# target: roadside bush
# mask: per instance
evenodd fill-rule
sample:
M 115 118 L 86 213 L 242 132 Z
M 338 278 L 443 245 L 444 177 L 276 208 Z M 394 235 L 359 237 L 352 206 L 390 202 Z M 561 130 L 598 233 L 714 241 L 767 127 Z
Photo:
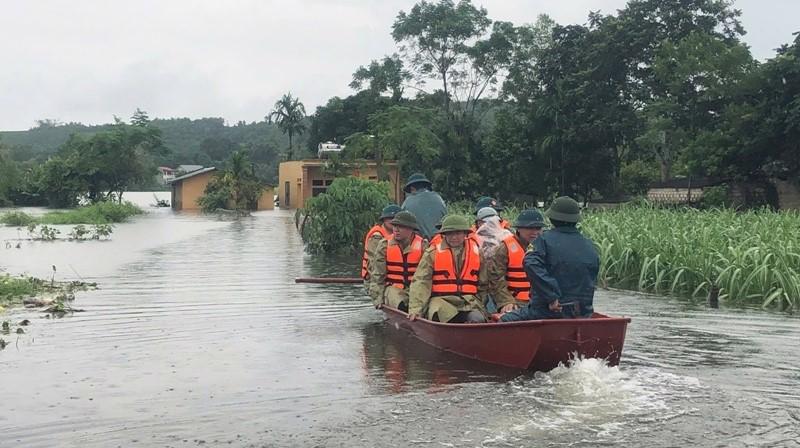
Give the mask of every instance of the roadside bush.
M 722 208 L 730 206 L 729 193 L 729 189 L 727 185 L 720 185 L 709 187 L 703 189 L 703 195 L 700 202 L 700 205 L 705 208 Z
M 129 202 L 120 203 L 114 202 L 98 202 L 98 203 L 63 212 L 54 212 L 48 213 L 41 218 L 39 222 L 45 224 L 63 225 L 72 224 L 106 224 L 123 222 L 132 216 L 144 213 L 139 207 Z
M 0 223 L 9 226 L 23 227 L 27 226 L 31 223 L 35 222 L 35 218 L 23 212 L 16 211 L 3 214 L 0 218 Z
M 355 251 L 362 247 L 364 235 L 369 228 L 375 224 L 382 209 L 391 202 L 389 198 L 389 184 L 385 182 L 376 182 L 355 177 L 346 177 L 334 180 L 325 193 L 307 200 L 305 209 L 298 212 L 297 217 L 302 237 L 308 251 L 315 253 L 328 253 L 346 250 Z

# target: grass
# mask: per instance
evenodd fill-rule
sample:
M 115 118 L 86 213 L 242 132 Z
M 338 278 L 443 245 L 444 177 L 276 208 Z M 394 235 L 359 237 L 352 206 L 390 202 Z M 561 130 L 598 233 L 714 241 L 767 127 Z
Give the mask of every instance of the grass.
M 22 212 L 10 212 L 0 216 L 0 222 L 6 225 L 23 227 L 33 223 L 38 224 L 60 225 L 81 224 L 107 224 L 123 222 L 132 216 L 144 213 L 139 207 L 129 202 L 120 203 L 112 202 L 100 202 L 95 204 L 66 211 L 50 212 L 38 218 L 33 217 Z
M 43 284 L 42 280 L 30 277 L 13 277 L 7 274 L 0 274 L 0 306 L 7 306 L 13 304 L 19 303 L 24 297 L 28 297 L 36 294 L 42 290 Z
M 0 215 L 0 223 L 9 226 L 21 227 L 25 227 L 32 223 L 36 222 L 35 218 L 30 215 L 23 212 L 15 211 L 17 212 L 10 212 Z
M 594 241 L 602 261 L 597 283 L 603 286 L 704 300 L 712 290 L 718 290 L 720 300 L 738 306 L 759 306 L 766 309 L 800 311 L 800 211 L 775 212 L 767 209 L 739 212 L 728 209 L 696 210 L 689 208 L 661 208 L 646 204 L 637 204 L 609 210 L 586 211 L 580 226 L 584 234 Z M 473 216 L 469 204 L 452 206 L 449 212 Z M 502 212 L 503 217 L 513 222 L 519 212 L 515 207 Z

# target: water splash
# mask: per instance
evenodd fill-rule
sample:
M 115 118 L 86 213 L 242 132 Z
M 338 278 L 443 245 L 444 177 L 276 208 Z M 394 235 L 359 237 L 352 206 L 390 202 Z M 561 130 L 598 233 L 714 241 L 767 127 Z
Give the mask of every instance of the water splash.
M 486 446 L 496 446 L 508 441 L 527 440 L 556 431 L 569 431 L 578 433 L 595 443 L 619 441 L 632 424 L 665 420 L 694 411 L 684 405 L 686 397 L 703 393 L 704 389 L 697 378 L 676 375 L 654 368 L 622 369 L 608 366 L 605 360 L 592 358 L 584 359 L 577 358 L 546 373 L 538 372 L 532 377 L 523 377 L 509 384 L 512 405 L 518 418 L 510 428 L 483 441 Z

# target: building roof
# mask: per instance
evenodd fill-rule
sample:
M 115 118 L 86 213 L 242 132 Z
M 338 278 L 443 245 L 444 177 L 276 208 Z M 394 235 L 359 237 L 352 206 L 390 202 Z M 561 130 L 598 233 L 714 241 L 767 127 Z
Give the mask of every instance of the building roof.
M 191 177 L 210 172 L 217 170 L 215 167 L 207 167 L 209 168 L 204 168 L 185 174 L 174 179 L 169 182 L 171 183 L 175 183 L 186 179 Z
M 285 161 L 280 163 L 290 163 L 294 162 L 301 163 L 308 166 L 324 166 L 330 163 L 330 159 L 305 159 L 301 160 Z M 369 165 L 375 165 L 378 163 L 374 160 L 358 159 L 356 160 L 340 161 L 344 164 L 354 164 L 363 163 Z M 384 160 L 381 164 L 388 166 L 393 166 L 397 165 L 397 161 L 389 160 Z
M 203 165 L 180 165 L 175 169 L 178 171 L 182 171 L 187 173 L 203 169 Z

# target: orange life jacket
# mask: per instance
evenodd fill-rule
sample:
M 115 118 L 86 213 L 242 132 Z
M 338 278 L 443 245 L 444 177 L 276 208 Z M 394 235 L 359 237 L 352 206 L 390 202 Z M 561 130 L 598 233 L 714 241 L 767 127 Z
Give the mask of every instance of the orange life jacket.
M 431 239 L 429 243 L 429 246 L 436 246 L 440 243 L 441 243 L 443 239 L 442 234 L 436 233 Z
M 528 301 L 530 297 L 530 290 L 531 286 L 523 266 L 523 262 L 526 251 L 522 246 L 514 235 L 509 235 L 503 241 L 506 246 L 508 254 L 508 259 L 507 272 L 505 277 L 508 289 L 517 300 L 524 301 Z
M 439 243 L 436 247 L 433 270 L 431 296 L 452 295 L 473 295 L 478 293 L 480 262 L 479 245 L 473 238 L 466 238 L 463 252 L 464 260 L 461 272 L 457 274 L 455 270 L 455 260 L 451 249 L 443 247 L 443 243 Z
M 362 258 L 361 278 L 366 280 L 368 275 L 368 262 L 367 245 L 370 239 L 374 234 L 378 233 L 382 235 L 382 237 L 387 239 L 391 237 L 391 233 L 381 224 L 377 224 L 370 229 L 367 233 L 365 237 L 364 246 L 364 250 Z
M 403 249 L 394 240 L 390 241 L 387 247 L 386 260 L 386 285 L 401 289 L 405 289 L 410 285 L 411 279 L 415 273 L 423 252 L 423 239 L 420 235 L 415 235 L 411 242 L 411 250 L 407 253 L 403 253 Z

